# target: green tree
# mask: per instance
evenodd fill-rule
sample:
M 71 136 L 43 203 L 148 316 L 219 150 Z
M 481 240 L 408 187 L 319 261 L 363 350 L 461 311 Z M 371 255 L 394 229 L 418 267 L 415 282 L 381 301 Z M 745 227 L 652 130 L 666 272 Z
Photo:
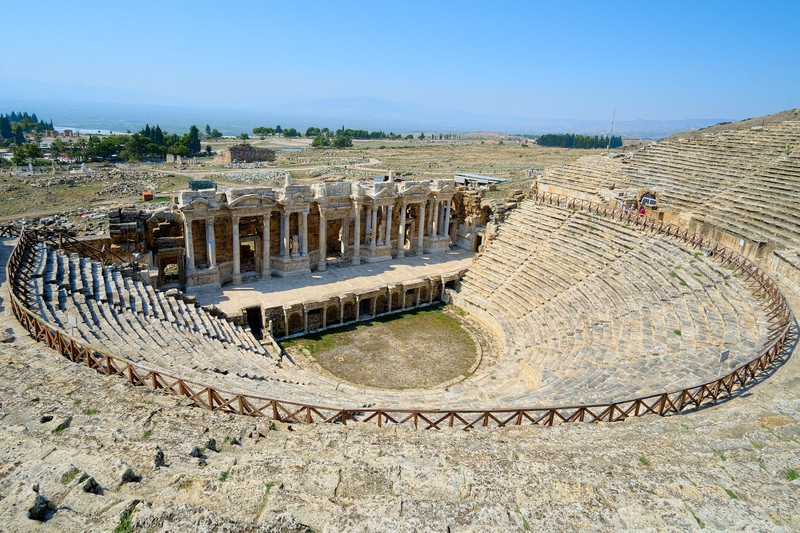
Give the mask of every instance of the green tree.
M 153 132 L 153 135 L 152 139 L 154 144 L 158 146 L 165 146 L 165 141 L 163 133 L 159 125 L 158 124 Z
M 426 138 L 424 132 L 421 132 L 418 138 L 418 139 L 423 140 Z
M 187 139 L 186 145 L 188 149 L 190 154 L 195 154 L 201 152 L 201 146 L 199 136 L 199 132 L 198 128 L 194 125 L 192 125 L 188 134 Z
M 209 124 L 206 124 L 205 128 L 205 132 L 207 137 L 211 137 L 212 130 L 211 129 Z
M 172 145 L 168 148 L 168 153 L 175 155 L 186 156 L 190 154 L 189 149 L 187 145 L 182 140 Z
M 4 139 L 10 140 L 14 135 L 9 118 L 4 116 L 0 115 L 0 136 Z
M 350 136 L 340 134 L 335 137 L 330 145 L 336 148 L 341 148 L 352 147 L 352 140 Z
M 323 135 L 319 135 L 315 136 L 311 144 L 312 147 L 325 147 L 330 145 L 329 141 L 327 137 Z
M 33 163 L 36 159 L 42 157 L 42 150 L 35 144 L 22 144 L 14 146 L 13 153 L 12 163 L 16 165 L 21 165 L 27 162 Z
M 15 133 L 15 144 L 17 145 L 21 145 L 25 144 L 25 139 L 22 126 L 18 125 L 16 128 Z
M 65 152 L 67 146 L 65 142 L 61 139 L 56 139 L 52 141 L 50 149 L 51 151 L 51 159 L 58 160 L 61 154 Z

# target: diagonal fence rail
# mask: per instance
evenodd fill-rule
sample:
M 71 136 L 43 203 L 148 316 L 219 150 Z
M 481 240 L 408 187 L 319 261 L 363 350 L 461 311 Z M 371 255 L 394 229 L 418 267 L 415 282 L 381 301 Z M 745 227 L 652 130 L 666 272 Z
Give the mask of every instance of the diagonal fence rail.
M 637 227 L 644 231 L 673 238 L 692 248 L 701 248 L 709 256 L 743 276 L 759 299 L 770 322 L 768 344 L 751 360 L 718 379 L 678 390 L 613 402 L 570 406 L 488 409 L 387 409 L 314 405 L 223 390 L 166 373 L 91 347 L 44 320 L 24 304 L 25 298 L 21 291 L 31 270 L 28 264 L 40 241 L 52 243 L 49 237 L 35 231 L 24 231 L 7 264 L 12 312 L 34 339 L 45 344 L 73 362 L 82 364 L 106 376 L 122 376 L 130 385 L 147 387 L 189 399 L 197 406 L 210 410 L 297 423 L 370 423 L 381 427 L 385 425 L 402 425 L 420 429 L 460 428 L 464 430 L 525 425 L 549 426 L 572 422 L 612 422 L 651 414 L 665 416 L 724 401 L 766 377 L 788 356 L 788 348 L 798 341 L 792 326 L 793 316 L 777 285 L 760 267 L 733 251 L 696 233 L 672 224 L 629 213 L 593 202 L 547 193 L 539 193 L 533 197 L 541 203 L 585 211 Z

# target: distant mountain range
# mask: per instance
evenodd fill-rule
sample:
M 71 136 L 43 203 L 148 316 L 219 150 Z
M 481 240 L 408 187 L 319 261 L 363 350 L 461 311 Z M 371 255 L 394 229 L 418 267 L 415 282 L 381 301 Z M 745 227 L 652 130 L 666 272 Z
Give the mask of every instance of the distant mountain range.
M 195 101 L 115 88 L 94 87 L 75 84 L 35 82 L 0 76 L 0 114 L 15 111 L 35 112 L 40 118 L 53 120 L 57 127 L 70 127 L 90 130 L 137 131 L 147 123 L 156 124 L 171 132 L 186 132 L 192 123 L 202 127 L 207 123 L 229 136 L 252 131 L 252 127 L 281 125 L 304 131 L 309 126 L 393 131 L 397 133 L 416 132 L 454 132 L 487 131 L 523 134 L 561 133 L 609 134 L 611 120 L 566 119 L 513 116 L 495 116 L 465 111 L 441 109 L 419 104 L 395 102 L 367 97 L 331 98 L 284 102 L 266 101 L 248 109 L 214 106 Z M 709 118 L 678 120 L 639 120 L 617 121 L 614 126 L 614 134 L 630 138 L 656 139 L 717 124 L 728 119 Z

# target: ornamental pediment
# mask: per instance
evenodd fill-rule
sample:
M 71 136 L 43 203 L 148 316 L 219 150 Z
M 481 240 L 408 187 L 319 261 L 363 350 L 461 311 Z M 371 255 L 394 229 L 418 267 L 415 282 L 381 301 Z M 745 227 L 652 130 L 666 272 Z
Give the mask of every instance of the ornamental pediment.
M 275 200 L 272 198 L 255 194 L 250 194 L 236 198 L 228 203 L 229 208 L 259 207 L 270 207 L 275 205 Z
M 211 202 L 203 197 L 194 199 L 188 204 L 181 206 L 181 211 L 187 212 L 191 212 L 216 208 L 217 206 L 216 202 Z

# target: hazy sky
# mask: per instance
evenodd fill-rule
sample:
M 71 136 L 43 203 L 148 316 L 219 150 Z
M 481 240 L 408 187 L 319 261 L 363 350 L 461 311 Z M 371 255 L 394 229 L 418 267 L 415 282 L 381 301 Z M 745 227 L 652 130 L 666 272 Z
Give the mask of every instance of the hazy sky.
M 187 98 L 213 106 L 257 107 L 282 101 L 351 96 L 365 96 L 489 114 L 537 117 L 607 119 L 615 108 L 619 119 L 673 119 L 703 117 L 745 118 L 800 106 L 800 70 L 798 66 L 800 1 L 664 1 L 608 2 L 512 1 L 289 2 L 65 1 L 7 1 L 3 7 L 3 43 L 0 75 L 31 80 L 114 87 Z

